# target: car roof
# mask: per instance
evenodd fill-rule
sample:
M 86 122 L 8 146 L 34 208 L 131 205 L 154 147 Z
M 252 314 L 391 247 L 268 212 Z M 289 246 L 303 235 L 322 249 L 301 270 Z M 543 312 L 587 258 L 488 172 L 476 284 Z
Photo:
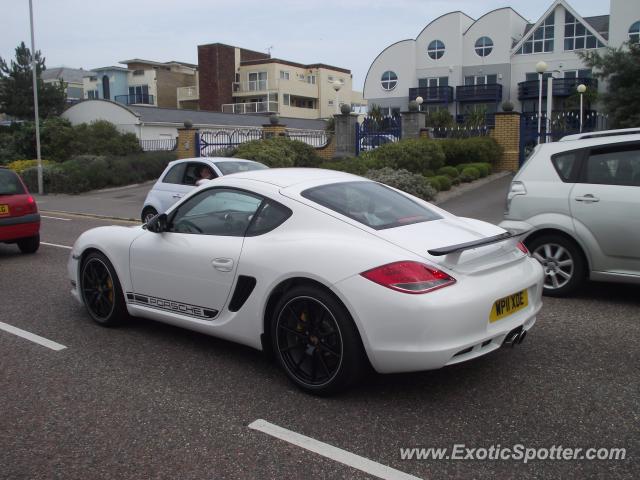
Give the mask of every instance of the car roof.
M 345 172 L 315 168 L 273 168 L 271 169 L 257 170 L 235 173 L 233 176 L 234 180 L 243 179 L 258 181 L 271 184 L 283 188 L 289 187 L 296 184 L 307 182 L 317 182 L 330 181 L 327 183 L 331 183 L 342 180 L 344 181 L 365 180 L 365 179 Z
M 175 160 L 169 163 L 173 164 L 172 165 L 177 163 L 193 161 L 206 161 L 219 163 L 230 162 L 249 162 L 260 163 L 253 160 L 249 160 L 240 158 L 228 157 L 193 157 L 191 158 L 187 158 Z
M 611 136 L 605 136 L 593 138 L 578 139 L 569 141 L 564 141 L 545 143 L 539 145 L 540 149 L 539 152 L 544 152 L 548 154 L 551 154 L 560 152 L 592 147 L 612 145 L 614 144 L 635 141 L 640 141 L 640 133 Z
M 634 128 L 617 129 L 588 132 L 564 136 L 559 141 L 570 141 L 584 139 L 599 138 L 616 136 L 621 135 L 640 134 L 640 127 Z

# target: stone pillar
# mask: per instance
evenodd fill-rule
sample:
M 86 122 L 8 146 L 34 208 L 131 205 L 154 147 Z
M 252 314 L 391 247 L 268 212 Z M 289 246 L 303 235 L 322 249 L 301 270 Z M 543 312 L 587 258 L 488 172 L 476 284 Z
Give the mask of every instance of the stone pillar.
M 198 153 L 196 148 L 197 142 L 197 136 L 199 132 L 196 128 L 195 130 L 190 122 L 185 122 L 185 127 L 178 129 L 177 148 L 176 148 L 178 159 L 198 157 Z
M 515 172 L 519 169 L 520 149 L 520 128 L 521 114 L 518 112 L 499 112 L 495 114 L 495 127 L 491 130 L 490 135 L 503 149 L 503 155 L 495 167 L 496 171 L 511 171 Z
M 421 129 L 425 128 L 426 120 L 426 112 L 416 111 L 401 112 L 401 139 L 419 138 Z
M 280 136 L 286 136 L 286 125 L 281 124 L 277 123 L 278 124 L 269 123 L 271 124 L 265 124 L 262 126 L 264 137 L 265 139 Z
M 354 157 L 356 154 L 356 135 L 357 115 L 349 113 L 347 114 L 338 114 L 334 115 L 335 125 L 335 139 L 336 143 L 335 154 L 335 158 Z
M 324 160 L 328 161 L 335 157 L 336 147 L 336 142 L 335 135 L 331 135 L 327 144 L 322 147 L 316 148 L 316 153 Z

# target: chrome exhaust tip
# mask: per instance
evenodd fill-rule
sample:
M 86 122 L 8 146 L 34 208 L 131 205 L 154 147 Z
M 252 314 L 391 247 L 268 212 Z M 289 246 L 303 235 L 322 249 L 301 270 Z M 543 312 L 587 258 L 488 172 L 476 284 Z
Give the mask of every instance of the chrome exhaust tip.
M 523 342 L 527 334 L 527 331 L 523 329 L 518 336 L 517 343 L 520 344 Z
M 514 347 L 518 342 L 519 344 L 519 339 L 521 334 L 521 330 L 519 329 L 515 329 L 517 330 L 513 330 L 507 334 L 503 343 L 503 346 L 507 346 Z

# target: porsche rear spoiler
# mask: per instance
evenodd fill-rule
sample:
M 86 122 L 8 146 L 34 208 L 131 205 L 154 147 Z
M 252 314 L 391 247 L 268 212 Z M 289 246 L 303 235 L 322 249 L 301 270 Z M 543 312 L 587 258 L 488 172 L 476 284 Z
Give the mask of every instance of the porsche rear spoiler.
M 463 251 L 507 240 L 516 238 L 528 234 L 529 230 L 525 231 L 519 232 L 507 232 L 493 236 L 474 241 L 428 250 L 428 253 L 433 256 L 442 256 L 454 253 L 459 253 Z

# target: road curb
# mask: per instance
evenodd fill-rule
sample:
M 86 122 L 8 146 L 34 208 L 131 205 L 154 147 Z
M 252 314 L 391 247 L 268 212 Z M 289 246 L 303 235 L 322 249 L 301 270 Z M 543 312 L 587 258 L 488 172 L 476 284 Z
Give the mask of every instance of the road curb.
M 431 203 L 439 205 L 447 201 L 461 196 L 467 193 L 507 176 L 512 175 L 512 172 L 508 171 L 504 171 L 502 172 L 498 172 L 481 179 L 475 181 L 471 183 L 463 184 L 454 187 L 448 191 L 438 193 L 435 200 Z
M 103 220 L 117 220 L 117 221 L 141 224 L 140 219 L 122 217 L 112 216 L 106 215 L 94 214 L 79 212 L 65 211 L 57 210 L 40 210 L 40 213 L 53 214 L 57 214 L 70 215 L 89 218 L 93 218 Z

